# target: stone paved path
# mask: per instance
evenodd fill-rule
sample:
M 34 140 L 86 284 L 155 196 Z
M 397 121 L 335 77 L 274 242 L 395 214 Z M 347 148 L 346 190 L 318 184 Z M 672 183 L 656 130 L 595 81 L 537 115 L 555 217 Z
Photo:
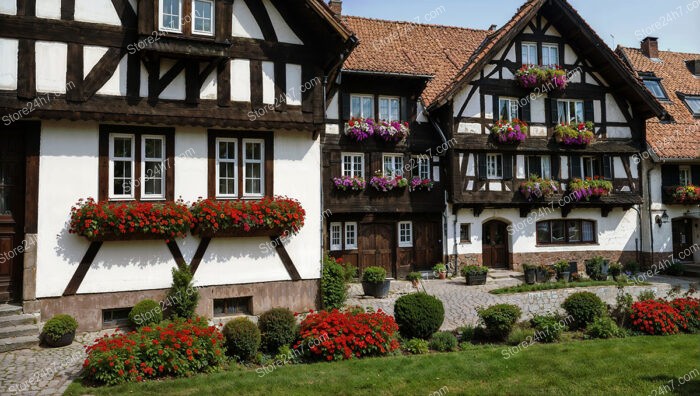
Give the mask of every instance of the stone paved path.
M 523 312 L 523 319 L 528 319 L 537 314 L 544 314 L 550 312 L 564 312 L 559 306 L 568 296 L 576 292 L 587 290 L 596 294 L 608 304 L 614 304 L 618 289 L 614 286 L 562 289 L 556 290 L 503 295 L 495 295 L 488 293 L 489 290 L 509 286 L 508 284 L 494 283 L 481 286 L 466 286 L 464 278 L 455 278 L 450 280 L 424 280 L 421 289 L 443 301 L 445 308 L 445 320 L 441 328 L 443 330 L 452 330 L 465 325 L 476 325 L 477 321 L 476 308 L 480 306 L 486 307 L 497 304 L 504 303 L 519 305 Z M 402 295 L 416 291 L 409 282 L 401 281 L 392 281 L 390 296 L 385 299 L 376 299 L 372 297 L 363 297 L 361 284 L 351 284 L 347 305 L 352 306 L 372 307 L 393 314 L 393 306 L 396 299 Z M 642 286 L 626 287 L 626 291 L 636 297 L 642 290 L 653 290 L 657 297 L 666 297 L 667 293 L 673 286 L 678 285 L 685 291 L 691 283 L 698 284 L 698 279 L 656 276 L 649 280 L 650 286 Z M 512 284 L 522 283 L 514 279 Z M 696 298 L 700 293 L 695 293 Z

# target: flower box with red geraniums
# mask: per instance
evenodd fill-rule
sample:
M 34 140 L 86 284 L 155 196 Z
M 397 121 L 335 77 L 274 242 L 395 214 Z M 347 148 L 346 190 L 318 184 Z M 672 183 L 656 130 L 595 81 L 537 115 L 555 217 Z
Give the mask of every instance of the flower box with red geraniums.
M 245 237 L 295 235 L 304 225 L 305 211 L 297 200 L 284 197 L 276 197 L 253 201 L 240 200 L 222 201 L 207 199 L 200 200 L 192 205 L 191 210 L 193 217 L 193 233 L 206 237 Z
M 373 119 L 369 118 L 366 119 L 362 118 L 351 118 L 347 124 L 345 130 L 345 135 L 346 135 L 358 142 L 361 142 L 369 138 L 375 134 L 375 123 Z
M 128 382 L 138 382 L 167 377 L 181 377 L 190 376 L 196 373 L 211 372 L 220 368 L 226 360 L 224 350 L 224 339 L 222 334 L 215 326 L 208 326 L 206 319 L 180 319 L 170 323 L 166 322 L 152 327 L 147 326 L 126 334 L 116 333 L 97 339 L 94 344 L 86 348 L 87 357 L 83 364 L 83 377 L 91 383 L 112 385 Z
M 92 197 L 86 200 L 80 199 L 71 210 L 69 232 L 78 235 L 83 236 L 92 241 L 135 240 L 164 240 L 168 241 L 174 238 L 186 236 L 191 226 L 192 216 L 188 208 L 182 201 L 161 203 L 139 202 L 112 202 L 104 201 L 96 202 Z
M 364 178 L 358 177 L 344 176 L 333 178 L 333 182 L 336 189 L 340 191 L 352 191 L 356 192 L 360 191 L 364 191 L 366 187 L 366 182 Z
M 599 198 L 610 194 L 614 189 L 613 185 L 610 181 L 602 179 L 597 175 L 593 178 L 588 177 L 584 180 L 578 179 L 573 179 L 569 184 L 568 188 L 573 198 L 579 201 L 583 199 L 589 200 L 591 198 Z
M 491 130 L 493 136 L 498 143 L 507 144 L 517 144 L 526 140 L 528 128 L 526 123 L 518 119 L 513 119 L 513 121 L 501 120 L 497 121 L 493 126 Z
M 631 308 L 631 324 L 634 329 L 653 335 L 670 335 L 679 333 L 682 330 L 686 330 L 688 327 L 686 318 L 675 308 L 668 302 L 656 300 L 649 300 L 634 303 Z
M 386 142 L 391 143 L 396 143 L 400 142 L 404 140 L 408 137 L 410 133 L 409 125 L 407 122 L 391 121 L 393 122 L 383 121 L 379 121 L 374 128 L 375 135 L 377 136 Z
M 300 327 L 300 340 L 294 345 L 294 349 L 299 351 L 310 359 L 326 361 L 343 360 L 374 356 L 382 356 L 399 349 L 399 344 L 397 339 L 398 327 L 393 317 L 386 314 L 380 309 L 376 312 L 351 311 L 341 312 L 337 310 L 315 312 L 311 311 L 302 321 Z
M 693 204 L 700 203 L 700 187 L 699 187 L 693 185 L 670 187 L 666 189 L 673 203 L 684 204 Z
M 374 177 L 372 177 L 369 184 L 376 190 L 382 192 L 389 192 L 395 189 L 404 188 L 409 185 L 409 181 L 401 176 L 389 177 L 391 176 L 385 176 L 379 171 Z
M 415 177 L 410 181 L 409 190 L 410 192 L 419 191 L 432 191 L 435 183 L 429 178 L 423 179 L 419 177 Z
M 531 65 L 523 65 L 515 74 L 516 80 L 521 87 L 528 89 L 541 88 L 543 92 L 548 92 L 554 90 L 558 90 L 563 91 L 568 84 L 567 73 L 564 69 L 557 65 L 551 67 Z
M 593 122 L 584 122 L 586 123 L 560 124 L 555 127 L 555 138 L 560 144 L 568 146 L 577 146 L 581 147 L 589 144 L 594 141 L 595 137 L 594 131 L 595 129 Z
M 534 174 L 532 174 L 527 181 L 521 183 L 519 190 L 524 197 L 530 201 L 534 201 L 543 198 L 549 198 L 560 191 L 560 187 L 559 182 L 548 179 L 544 179 Z

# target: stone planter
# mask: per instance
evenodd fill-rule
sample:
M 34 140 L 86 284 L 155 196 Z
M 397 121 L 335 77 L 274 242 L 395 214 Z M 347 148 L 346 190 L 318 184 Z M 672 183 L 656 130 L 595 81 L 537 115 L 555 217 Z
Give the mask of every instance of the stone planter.
M 571 273 L 568 271 L 564 271 L 559 273 L 558 273 L 557 277 L 559 281 L 564 280 L 562 281 L 569 282 L 570 282 L 571 278 Z
M 531 285 L 536 283 L 537 281 L 537 270 L 535 269 L 528 269 L 530 270 L 525 270 L 525 279 L 526 283 Z
M 466 278 L 466 283 L 471 286 L 474 285 L 485 285 L 486 283 L 487 278 L 487 274 L 468 274 Z
M 75 330 L 73 332 L 65 334 L 57 340 L 52 339 L 44 334 L 42 334 L 42 338 L 46 345 L 56 348 L 57 347 L 64 347 L 72 344 L 74 340 L 75 336 Z
M 382 283 L 378 283 L 362 282 L 363 291 L 365 296 L 372 296 L 376 298 L 384 298 L 388 296 L 390 288 L 391 280 L 386 280 Z
M 536 271 L 537 282 L 540 283 L 546 283 L 549 279 L 550 277 L 547 270 L 537 268 Z

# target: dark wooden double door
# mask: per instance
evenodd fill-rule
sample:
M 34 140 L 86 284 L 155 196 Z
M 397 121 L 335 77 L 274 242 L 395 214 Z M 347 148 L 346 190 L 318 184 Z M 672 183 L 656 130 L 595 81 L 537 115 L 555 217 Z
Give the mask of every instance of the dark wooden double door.
M 687 218 L 674 219 L 672 223 L 673 252 L 675 260 L 688 261 L 693 261 L 693 255 L 694 249 L 692 248 L 694 244 L 693 231 L 693 219 Z M 681 257 L 685 257 L 682 260 Z
M 509 257 L 507 223 L 495 220 L 483 223 L 482 236 L 483 236 L 482 253 L 483 265 L 492 268 L 509 268 Z
M 14 130 L 0 129 L 0 303 L 21 299 L 21 291 L 23 260 L 23 251 L 26 246 L 23 242 L 24 235 L 26 169 L 26 149 L 25 134 L 20 130 Z

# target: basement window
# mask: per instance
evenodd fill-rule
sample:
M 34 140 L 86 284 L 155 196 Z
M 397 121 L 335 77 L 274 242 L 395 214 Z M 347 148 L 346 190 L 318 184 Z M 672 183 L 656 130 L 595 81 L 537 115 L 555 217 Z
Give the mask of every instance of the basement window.
M 252 297 L 248 296 L 249 297 L 240 297 L 224 299 L 214 299 L 214 317 L 232 316 L 239 315 L 251 315 L 252 311 Z
M 125 326 L 129 326 L 130 322 L 128 316 L 132 308 L 118 308 L 116 309 L 110 309 L 102 310 L 102 315 L 103 319 L 102 328 L 115 328 Z

